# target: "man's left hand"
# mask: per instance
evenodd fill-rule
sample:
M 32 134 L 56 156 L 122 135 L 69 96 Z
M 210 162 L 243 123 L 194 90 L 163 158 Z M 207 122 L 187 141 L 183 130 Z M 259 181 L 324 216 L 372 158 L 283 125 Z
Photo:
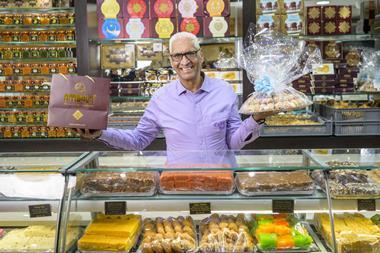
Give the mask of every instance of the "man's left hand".
M 263 120 L 264 120 L 268 117 L 274 115 L 278 114 L 277 113 L 276 111 L 276 113 L 272 112 L 263 112 L 261 113 L 257 113 L 253 115 L 252 114 L 253 119 L 257 122 Z

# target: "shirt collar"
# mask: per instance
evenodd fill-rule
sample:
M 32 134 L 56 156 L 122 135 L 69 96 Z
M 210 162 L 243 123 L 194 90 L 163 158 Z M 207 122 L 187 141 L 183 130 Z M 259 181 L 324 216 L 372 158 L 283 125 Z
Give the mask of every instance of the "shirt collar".
M 203 82 L 201 88 L 199 89 L 209 93 L 212 89 L 211 88 L 210 78 L 205 75 L 204 72 L 201 72 L 201 74 L 203 78 Z M 187 89 L 183 86 L 179 80 L 177 80 L 177 95 L 179 96 L 187 91 Z

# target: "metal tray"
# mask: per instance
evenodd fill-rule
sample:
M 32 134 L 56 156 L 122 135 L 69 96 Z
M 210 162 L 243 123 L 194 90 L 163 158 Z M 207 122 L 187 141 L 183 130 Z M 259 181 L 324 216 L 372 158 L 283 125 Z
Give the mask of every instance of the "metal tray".
M 313 125 L 289 125 L 271 126 L 265 125 L 261 128 L 260 132 L 260 136 L 274 137 L 277 136 L 331 136 L 333 132 L 332 129 L 332 121 L 324 119 L 320 117 L 315 116 L 311 118 L 320 123 L 319 124 Z
M 380 121 L 374 122 L 370 122 L 362 121 L 360 122 L 335 122 L 335 130 L 334 134 L 337 136 L 343 136 L 362 135 L 380 135 Z
M 321 104 L 316 104 L 314 108 L 321 116 L 326 118 L 328 119 L 332 119 L 335 121 L 343 122 L 358 121 L 378 121 L 380 118 L 380 108 L 360 108 L 344 109 L 340 109 L 334 108 L 330 106 Z

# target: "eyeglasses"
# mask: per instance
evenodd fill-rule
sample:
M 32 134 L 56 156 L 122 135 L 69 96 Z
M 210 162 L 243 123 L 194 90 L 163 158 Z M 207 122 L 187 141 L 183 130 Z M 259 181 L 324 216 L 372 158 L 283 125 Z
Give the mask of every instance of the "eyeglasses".
M 199 50 L 200 49 L 193 51 L 191 51 L 183 53 L 172 54 L 170 55 L 172 60 L 176 62 L 180 62 L 183 58 L 184 56 L 190 61 L 196 60 L 197 58 L 197 54 Z

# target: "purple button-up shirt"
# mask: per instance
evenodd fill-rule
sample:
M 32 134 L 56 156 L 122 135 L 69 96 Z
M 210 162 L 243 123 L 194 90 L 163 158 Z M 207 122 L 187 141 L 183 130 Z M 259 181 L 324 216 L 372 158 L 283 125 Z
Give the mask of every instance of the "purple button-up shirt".
M 156 91 L 137 126 L 134 130 L 125 130 L 109 128 L 103 132 L 99 139 L 114 147 L 129 150 L 142 150 L 150 144 L 157 136 L 162 129 L 165 136 L 168 151 L 192 151 L 196 150 L 200 151 L 213 150 L 241 149 L 246 144 L 256 139 L 259 135 L 259 125 L 250 117 L 242 122 L 238 110 L 238 103 L 237 96 L 230 85 L 221 79 L 216 79 L 205 76 L 202 86 L 197 92 L 192 92 L 184 88 L 178 79 L 173 81 Z M 246 140 L 251 133 L 253 136 Z

